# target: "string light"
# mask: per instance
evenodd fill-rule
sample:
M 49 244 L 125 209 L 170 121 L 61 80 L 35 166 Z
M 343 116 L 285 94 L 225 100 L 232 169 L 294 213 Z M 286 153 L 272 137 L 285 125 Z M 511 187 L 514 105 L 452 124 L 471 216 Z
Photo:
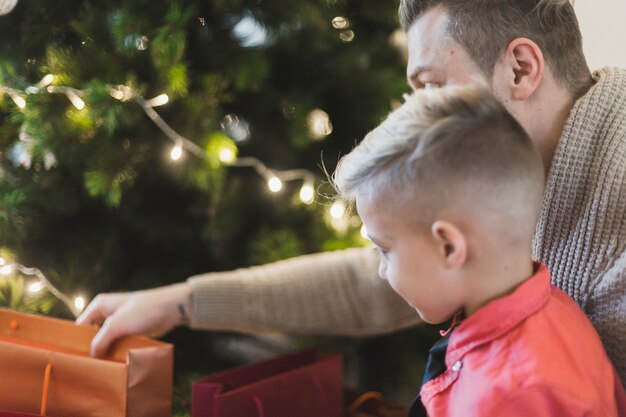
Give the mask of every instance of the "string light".
M 281 180 L 278 177 L 274 176 L 275 177 L 271 177 L 268 181 L 268 187 L 271 191 L 275 193 L 279 192 L 282 188 L 283 185 Z
M 312 185 L 307 183 L 306 183 L 301 187 L 299 196 L 300 196 L 301 201 L 305 203 L 306 204 L 311 204 L 314 200 L 314 189 Z
M 123 85 L 117 85 L 119 86 L 110 88 L 110 95 L 114 98 L 120 101 L 125 102 L 133 98 L 133 93 L 131 88 L 127 86 Z
M 120 90 L 114 89 L 112 89 L 110 93 L 112 97 L 113 97 L 116 99 L 121 101 L 124 97 L 124 93 Z
M 85 307 L 86 305 L 86 301 L 84 297 L 80 296 L 76 297 L 72 300 L 56 288 L 39 269 L 35 268 L 27 267 L 18 263 L 6 263 L 5 258 L 0 258 L 4 264 L 0 269 L 0 274 L 5 275 L 9 275 L 16 271 L 26 276 L 33 276 L 38 280 L 28 285 L 28 291 L 32 293 L 37 293 L 45 288 L 58 299 L 65 304 L 75 317 L 77 318 Z
M 45 287 L 44 284 L 38 281 L 31 283 L 28 288 L 28 291 L 31 293 L 37 293 L 39 292 Z
M 40 89 L 49 86 L 54 80 L 54 75 L 52 74 L 46 74 L 48 75 L 44 76 L 36 86 L 37 89 Z
M 85 299 L 83 297 L 79 296 L 74 299 L 74 305 L 77 310 L 82 311 L 84 310 L 86 303 Z
M 227 164 L 231 164 L 236 160 L 236 156 L 235 152 L 231 149 L 227 148 L 223 148 L 219 153 L 219 160 L 224 163 Z
M 343 42 L 348 43 L 353 41 L 355 37 L 355 33 L 351 30 L 343 30 L 345 31 L 341 31 L 339 35 L 340 38 Z
M 171 148 L 170 157 L 173 161 L 177 161 L 180 160 L 183 154 L 183 149 L 182 145 L 178 144 Z
M 161 94 L 151 99 L 147 100 L 146 99 L 146 104 L 152 107 L 156 107 L 166 105 L 169 101 L 169 96 L 166 94 Z
M 333 127 L 328 114 L 324 111 L 320 109 L 315 109 L 308 114 L 307 119 L 307 123 L 309 130 L 310 137 L 315 140 L 319 140 L 329 135 L 333 131 Z
M 126 85 L 109 86 L 109 94 L 118 101 L 126 102 L 132 99 L 139 104 L 150 119 L 174 144 L 170 151 L 169 155 L 172 161 L 179 161 L 186 151 L 200 158 L 212 163 L 212 157 L 203 149 L 195 143 L 179 134 L 155 112 L 154 107 L 161 106 L 169 102 L 169 95 L 161 94 L 147 100 Z M 312 202 L 312 186 L 315 182 L 315 177 L 312 172 L 302 169 L 287 170 L 283 171 L 270 169 L 258 159 L 253 157 L 237 158 L 237 147 L 233 149 L 227 148 L 220 149 L 218 155 L 219 161 L 226 165 L 234 167 L 251 167 L 260 175 L 268 181 L 268 186 L 274 192 L 280 191 L 284 182 L 289 181 L 303 181 L 300 199 L 306 203 Z M 86 92 L 70 87 L 49 85 L 55 81 L 54 74 L 47 74 L 37 84 L 24 89 L 29 94 L 47 92 L 51 94 L 65 94 L 74 106 L 81 111 L 87 106 L 82 98 Z M 227 134 L 236 141 L 244 141 L 250 136 L 250 128 L 246 121 L 233 114 L 225 116 L 222 122 L 222 127 Z M 328 116 L 323 110 L 317 109 L 310 114 L 310 129 L 312 133 L 312 137 L 320 139 L 330 134 L 333 128 Z M 26 102 L 18 90 L 0 85 L 0 93 L 7 93 L 16 103 L 22 109 L 26 107 Z
M 65 94 L 72 104 L 79 110 L 85 109 L 86 103 L 78 96 L 84 94 L 80 91 L 70 87 L 60 86 L 48 86 L 46 89 L 47 92 L 52 94 L 56 93 L 60 93 Z
M 80 110 L 84 109 L 85 105 L 85 103 L 77 94 L 72 91 L 68 91 L 67 94 L 68 99 L 69 99 L 74 106 L 79 110 Z
M 333 203 L 330 209 L 330 213 L 331 217 L 335 219 L 339 219 L 343 217 L 346 211 L 346 207 L 344 202 L 339 200 Z
M 332 26 L 336 29 L 347 29 L 350 25 L 350 23 L 348 19 L 342 16 L 338 16 L 332 19 Z
M 13 100 L 18 107 L 18 108 L 23 109 L 26 107 L 26 102 L 24 98 L 16 94 L 10 94 L 11 99 Z
M 365 225 L 362 225 L 360 231 L 361 236 L 366 239 L 369 240 L 370 240 L 368 234 L 367 235 L 367 230 Z
M 14 270 L 13 265 L 5 265 L 0 268 L 0 275 L 8 276 L 8 275 L 12 274 L 13 270 Z
M 210 160 L 205 151 L 193 142 L 177 133 L 159 116 L 154 107 L 165 105 L 170 101 L 166 93 L 147 100 L 137 94 L 128 86 L 120 85 L 109 89 L 110 95 L 118 101 L 124 102 L 134 99 L 143 109 L 146 114 L 159 129 L 175 144 L 169 154 L 173 161 L 181 160 L 185 149 L 201 159 Z M 302 202 L 310 205 L 314 200 L 314 187 L 315 177 L 312 172 L 302 169 L 287 170 L 285 171 L 271 170 L 257 158 L 249 157 L 237 159 L 236 150 L 224 148 L 219 151 L 218 159 L 223 163 L 238 167 L 253 167 L 259 175 L 266 178 L 269 189 L 276 193 L 282 189 L 284 181 L 303 180 L 299 195 Z M 38 281 L 31 283 L 27 289 L 32 293 L 37 293 L 45 288 L 65 304 L 75 317 L 79 316 L 87 303 L 84 297 L 78 296 L 72 300 L 55 288 L 39 269 L 26 267 L 16 263 L 9 263 L 0 256 L 0 275 L 8 276 L 17 270 L 23 275 L 36 277 Z M 45 91 L 51 94 L 59 93 L 64 94 L 77 109 L 82 110 L 87 106 L 81 97 L 85 92 L 66 86 L 51 86 L 55 78 L 54 74 L 47 74 L 35 85 L 23 90 L 30 95 Z M 333 128 L 327 113 L 320 109 L 315 109 L 309 116 L 309 129 L 313 138 L 320 139 L 332 133 Z M 238 140 L 246 140 L 251 132 L 246 122 L 232 117 L 228 119 L 230 123 L 227 130 Z M 347 226 L 344 216 L 346 209 L 344 202 L 336 201 L 330 209 L 334 227 L 339 231 L 344 230 Z M 26 101 L 19 91 L 0 85 L 0 93 L 7 93 L 21 110 L 26 107 Z M 348 43 L 355 36 L 352 31 L 342 31 L 339 36 L 349 32 L 349 39 L 341 38 Z M 364 225 L 360 232 L 364 234 Z

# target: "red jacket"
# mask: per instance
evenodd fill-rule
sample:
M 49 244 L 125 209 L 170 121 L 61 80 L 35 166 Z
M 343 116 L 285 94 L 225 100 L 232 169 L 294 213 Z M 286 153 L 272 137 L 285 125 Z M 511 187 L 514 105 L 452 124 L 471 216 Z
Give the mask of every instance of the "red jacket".
M 491 416 L 514 417 L 542 417 L 547 416 L 570 417 L 603 417 L 626 416 L 626 394 L 594 328 L 577 304 L 558 288 L 550 285 L 550 276 L 546 266 L 540 265 L 536 274 L 520 286 L 511 294 L 491 302 L 463 321 L 451 334 L 446 357 L 447 370 L 441 375 L 425 384 L 420 391 L 422 400 L 430 417 L 487 417 Z

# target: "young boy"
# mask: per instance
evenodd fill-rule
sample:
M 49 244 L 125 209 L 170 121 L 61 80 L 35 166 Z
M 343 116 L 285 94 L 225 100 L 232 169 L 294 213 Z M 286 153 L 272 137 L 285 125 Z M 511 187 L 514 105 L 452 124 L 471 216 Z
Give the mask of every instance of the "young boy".
M 425 379 L 410 415 L 418 416 L 423 405 L 430 417 L 465 416 L 626 416 L 626 394 L 590 321 L 567 295 L 550 284 L 550 274 L 544 265 L 531 261 L 531 243 L 542 199 L 544 176 L 541 160 L 524 130 L 486 90 L 468 87 L 421 91 L 413 95 L 340 162 L 333 179 L 341 198 L 355 202 L 370 238 L 381 254 L 379 273 L 428 323 L 441 323 L 454 317 L 461 322 L 431 351 Z

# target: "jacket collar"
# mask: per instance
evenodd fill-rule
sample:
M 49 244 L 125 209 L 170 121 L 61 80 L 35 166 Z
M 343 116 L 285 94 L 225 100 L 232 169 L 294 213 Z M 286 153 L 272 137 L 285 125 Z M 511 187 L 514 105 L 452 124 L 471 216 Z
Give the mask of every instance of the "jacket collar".
M 535 263 L 535 274 L 515 289 L 513 293 L 497 299 L 489 303 L 461 322 L 459 326 L 452 332 L 446 356 L 446 364 L 448 369 L 468 352 L 478 347 L 501 337 L 540 309 L 548 302 L 551 292 L 550 275 L 546 266 L 540 263 Z

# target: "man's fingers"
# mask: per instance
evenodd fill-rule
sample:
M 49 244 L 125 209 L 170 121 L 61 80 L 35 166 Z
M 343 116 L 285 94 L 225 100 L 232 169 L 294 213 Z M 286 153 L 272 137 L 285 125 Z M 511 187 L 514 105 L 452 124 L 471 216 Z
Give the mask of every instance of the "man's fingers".
M 104 295 L 98 295 L 89 305 L 76 321 L 77 324 L 82 325 L 100 325 L 112 314 L 113 314 L 122 302 L 122 296 L 111 294 Z
M 92 341 L 91 345 L 90 354 L 91 356 L 100 358 L 106 355 L 113 342 L 120 337 L 126 335 L 120 327 L 115 325 L 114 315 L 105 320 L 104 324 Z

